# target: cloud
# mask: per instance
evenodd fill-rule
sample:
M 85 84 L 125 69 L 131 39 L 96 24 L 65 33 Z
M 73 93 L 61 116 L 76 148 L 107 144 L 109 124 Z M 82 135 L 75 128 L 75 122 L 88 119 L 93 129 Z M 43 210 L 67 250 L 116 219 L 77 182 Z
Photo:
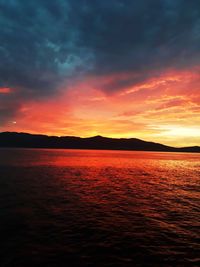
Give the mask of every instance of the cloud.
M 5 88 L 0 88 L 0 94 L 7 94 L 11 93 L 11 89 L 7 87 L 3 87 Z
M 98 79 L 115 75 L 116 79 L 102 85 L 98 88 L 108 94 L 123 91 L 128 87 L 132 87 L 145 81 L 154 76 L 158 76 L 167 69 L 183 69 L 199 65 L 200 55 L 199 45 L 200 39 L 200 2 L 196 0 L 158 0 L 150 1 L 142 0 L 138 1 L 126 0 L 59 0 L 55 1 L 41 0 L 0 0 L 0 88 L 12 88 L 12 94 L 6 94 L 0 93 L 1 123 L 14 116 L 24 102 L 41 100 L 58 95 L 63 87 L 67 90 L 73 82 L 86 77 L 96 77 L 98 84 Z M 125 72 L 130 75 L 121 77 Z

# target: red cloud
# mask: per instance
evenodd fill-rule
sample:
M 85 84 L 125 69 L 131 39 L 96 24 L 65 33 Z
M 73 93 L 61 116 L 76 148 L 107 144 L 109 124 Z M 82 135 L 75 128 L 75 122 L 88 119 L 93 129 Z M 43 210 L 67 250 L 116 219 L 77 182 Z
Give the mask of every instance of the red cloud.
M 11 89 L 7 87 L 2 87 L 4 88 L 0 88 L 0 94 L 8 94 L 12 92 L 12 90 Z

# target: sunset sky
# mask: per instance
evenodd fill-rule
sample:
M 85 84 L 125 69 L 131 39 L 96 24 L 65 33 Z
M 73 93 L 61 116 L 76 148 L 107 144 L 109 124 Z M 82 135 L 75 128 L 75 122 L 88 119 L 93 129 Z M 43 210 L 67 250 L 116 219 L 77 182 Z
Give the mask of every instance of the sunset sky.
M 150 141 L 154 141 L 175 146 L 183 146 L 200 145 L 200 0 L 63 0 L 0 0 L 0 131 L 12 131 L 47 134 L 52 135 L 73 135 L 82 137 L 100 135 L 111 137 L 134 137 Z

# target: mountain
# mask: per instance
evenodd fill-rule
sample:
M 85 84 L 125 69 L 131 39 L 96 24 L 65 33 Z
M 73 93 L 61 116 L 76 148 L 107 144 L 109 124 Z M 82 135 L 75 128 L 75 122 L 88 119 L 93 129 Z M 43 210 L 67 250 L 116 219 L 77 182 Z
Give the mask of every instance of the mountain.
M 6 132 L 2 132 L 0 135 L 0 147 L 13 147 L 36 148 L 58 148 L 81 149 L 91 149 L 124 150 L 130 150 L 153 151 L 178 152 L 200 152 L 200 147 L 197 146 L 191 147 L 176 148 L 152 142 L 147 142 L 139 139 L 133 138 L 128 139 L 124 138 L 109 138 L 100 136 L 96 136 L 87 138 L 83 138 L 70 136 L 61 136 L 63 137 L 41 135 L 31 134 L 26 133 Z

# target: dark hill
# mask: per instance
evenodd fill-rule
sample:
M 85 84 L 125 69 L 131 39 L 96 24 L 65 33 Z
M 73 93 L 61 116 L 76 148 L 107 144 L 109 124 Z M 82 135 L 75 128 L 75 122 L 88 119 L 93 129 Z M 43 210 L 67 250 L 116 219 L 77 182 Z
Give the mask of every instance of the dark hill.
M 133 138 L 128 139 L 124 138 L 117 139 L 115 138 L 110 138 L 99 136 L 92 137 L 88 138 L 84 138 L 69 136 L 65 136 L 61 137 L 53 136 L 39 135 L 24 133 L 6 132 L 2 132 L 0 135 L 0 147 L 13 147 L 36 148 L 57 148 L 80 149 L 97 149 L 120 150 L 131 150 L 154 151 L 179 152 L 200 152 L 200 147 L 192 147 L 176 148 L 152 142 L 147 142 L 139 139 Z

